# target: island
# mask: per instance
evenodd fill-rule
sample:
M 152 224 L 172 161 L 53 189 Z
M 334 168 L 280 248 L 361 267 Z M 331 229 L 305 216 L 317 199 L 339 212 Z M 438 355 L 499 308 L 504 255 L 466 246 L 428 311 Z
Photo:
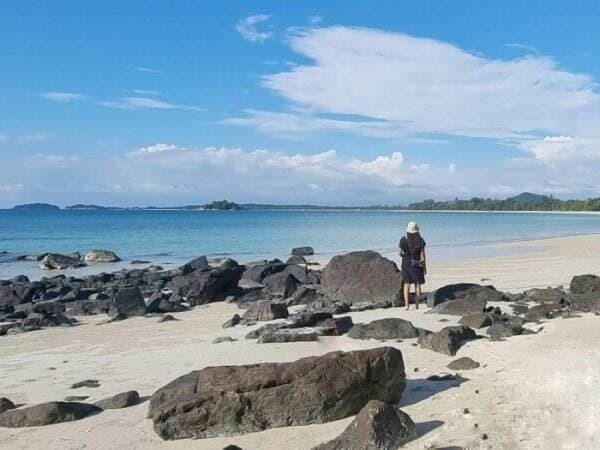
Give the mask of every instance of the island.
M 61 210 L 58 206 L 52 204 L 44 203 L 31 203 L 27 204 L 14 205 L 13 209 L 18 210 L 27 210 L 46 211 L 50 211 Z
M 204 205 L 203 209 L 210 210 L 222 210 L 227 211 L 236 210 L 240 210 L 243 208 L 239 204 L 225 200 L 220 201 L 214 201 L 208 204 Z

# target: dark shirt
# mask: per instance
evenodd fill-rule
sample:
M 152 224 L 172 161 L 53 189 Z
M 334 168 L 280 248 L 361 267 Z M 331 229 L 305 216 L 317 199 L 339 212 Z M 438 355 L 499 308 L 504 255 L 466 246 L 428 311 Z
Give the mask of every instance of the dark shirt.
M 420 244 L 411 254 L 408 244 L 407 236 L 403 236 L 399 242 L 399 246 L 401 250 L 402 260 L 402 267 L 404 271 L 411 266 L 411 259 L 416 260 L 421 260 L 421 254 L 424 249 L 426 244 L 422 237 L 420 239 Z

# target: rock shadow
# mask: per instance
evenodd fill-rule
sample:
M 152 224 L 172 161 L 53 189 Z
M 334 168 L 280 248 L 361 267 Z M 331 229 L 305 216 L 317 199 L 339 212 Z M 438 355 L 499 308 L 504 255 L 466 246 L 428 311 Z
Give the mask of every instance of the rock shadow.
M 400 403 L 400 407 L 412 405 L 449 389 L 457 387 L 469 380 L 459 376 L 450 380 L 434 381 L 426 379 L 407 379 L 407 386 L 402 396 Z
M 439 420 L 432 420 L 430 421 L 420 422 L 415 424 L 416 428 L 417 436 L 421 437 L 441 426 L 445 423 Z

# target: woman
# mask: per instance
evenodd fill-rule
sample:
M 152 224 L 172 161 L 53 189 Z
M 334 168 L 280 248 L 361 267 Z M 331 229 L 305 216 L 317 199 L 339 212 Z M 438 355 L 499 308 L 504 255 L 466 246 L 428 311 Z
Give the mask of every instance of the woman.
M 399 244 L 400 250 L 400 255 L 402 259 L 403 293 L 406 310 L 409 310 L 410 285 L 415 285 L 415 301 L 416 309 L 418 309 L 421 297 L 421 285 L 425 283 L 426 264 L 425 243 L 419 232 L 419 227 L 414 221 L 408 223 L 406 230 L 406 236 L 402 237 Z

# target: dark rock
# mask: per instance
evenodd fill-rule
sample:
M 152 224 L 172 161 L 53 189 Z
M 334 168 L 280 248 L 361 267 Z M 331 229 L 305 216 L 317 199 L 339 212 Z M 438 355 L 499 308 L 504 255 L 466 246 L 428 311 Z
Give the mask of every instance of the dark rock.
M 80 402 L 85 400 L 89 398 L 89 396 L 66 396 L 64 400 L 68 402 Z
M 487 314 L 482 312 L 475 312 L 477 313 L 470 314 L 463 317 L 459 320 L 459 324 L 464 325 L 470 328 L 477 329 L 483 328 L 492 325 L 492 321 L 491 317 Z
M 461 357 L 449 363 L 446 367 L 452 370 L 470 370 L 475 369 L 480 367 L 480 363 L 468 357 Z
M 223 328 L 228 328 L 233 327 L 237 325 L 241 322 L 241 316 L 240 318 L 239 314 L 234 314 L 234 316 L 223 324 L 222 327 Z
M 418 342 L 422 348 L 426 348 L 431 350 L 451 356 L 454 356 L 463 343 L 468 340 L 475 339 L 477 336 L 473 330 L 465 326 L 448 326 L 437 332 L 424 335 L 419 338 Z
M 142 260 L 133 259 L 135 260 L 131 260 L 130 264 L 135 265 L 150 264 L 151 262 L 152 261 Z
M 111 302 L 109 314 L 112 316 L 121 315 L 126 317 L 139 316 L 145 315 L 147 311 L 145 303 L 141 292 L 138 287 L 122 287 L 113 298 Z
M 393 302 L 402 287 L 402 275 L 395 263 L 372 251 L 358 251 L 335 257 L 330 261 L 323 272 L 322 281 L 325 295 L 336 301 L 352 304 L 365 301 L 373 303 L 382 302 Z
M 212 342 L 214 344 L 218 344 L 226 342 L 234 342 L 237 340 L 235 339 L 234 339 L 230 336 L 222 336 L 224 337 L 219 337 L 215 338 Z
M 79 420 L 91 414 L 101 411 L 101 409 L 93 405 L 75 402 L 49 402 L 28 407 L 8 410 L 0 414 L 0 426 L 13 428 L 16 427 L 22 427 L 41 426 L 72 421 Z
M 336 438 L 313 448 L 313 450 L 395 450 L 409 441 L 417 437 L 416 426 L 408 415 L 391 404 L 375 400 L 370 400 L 343 432 Z
M 294 256 L 291 256 L 286 262 L 286 264 L 291 265 L 306 265 L 307 263 L 306 259 L 302 256 L 298 255 Z
M 47 314 L 53 314 L 62 313 L 65 311 L 65 307 L 62 303 L 55 301 L 48 301 L 44 302 L 39 302 L 32 305 L 32 312 L 36 313 Z
M 91 388 L 95 388 L 100 386 L 100 384 L 98 380 L 94 380 L 88 379 L 89 380 L 85 380 L 72 384 L 70 388 L 72 389 L 76 389 L 84 387 Z
M 158 321 L 158 323 L 162 323 L 170 321 L 179 321 L 175 317 L 169 314 L 164 314 Z
M 68 255 L 64 255 L 53 253 L 47 253 L 44 257 L 40 262 L 39 267 L 43 270 L 55 270 L 79 267 L 85 266 L 85 263 L 82 262 L 79 254 Z
M 439 382 L 452 381 L 457 380 L 457 376 L 450 374 L 444 374 L 440 375 L 434 374 L 435 375 L 428 376 L 427 379 L 429 381 Z
M 201 438 L 248 433 L 276 427 L 314 424 L 337 420 L 356 414 L 372 399 L 393 403 L 398 401 L 405 387 L 405 374 L 401 351 L 390 347 L 383 347 L 367 350 L 348 352 L 334 352 L 321 356 L 304 358 L 290 363 L 268 363 L 239 366 L 210 367 L 184 375 L 155 392 L 150 401 L 148 416 L 154 423 L 154 430 L 164 439 Z
M 467 297 L 459 299 L 448 301 L 439 304 L 429 311 L 433 313 L 455 315 L 459 315 L 464 316 L 484 312 L 486 305 L 486 300 L 481 298 Z
M 280 303 L 276 303 L 269 301 L 264 301 L 253 304 L 249 307 L 247 311 L 243 314 L 242 319 L 245 321 L 267 321 L 276 319 L 287 318 L 289 314 L 286 304 Z
M 258 338 L 258 343 L 279 343 L 318 341 L 318 334 L 314 328 L 282 328 L 271 331 L 264 331 Z
M 289 306 L 303 305 L 307 305 L 311 304 L 316 301 L 321 300 L 324 298 L 320 291 L 318 286 L 314 285 L 305 286 L 299 286 L 290 297 L 286 299 L 286 304 Z
M 521 324 L 509 323 L 495 323 L 487 329 L 487 333 L 492 340 L 501 340 L 504 338 L 523 334 L 524 330 Z
M 383 318 L 385 319 L 376 320 L 366 324 L 355 324 L 348 334 L 348 337 L 356 339 L 404 339 L 415 338 L 419 336 L 419 332 L 411 322 L 398 318 Z
M 180 269 L 183 275 L 186 275 L 192 272 L 197 270 L 201 271 L 210 269 L 210 266 L 206 257 L 207 256 L 202 256 L 192 260 L 180 267 Z
M 570 283 L 570 292 L 574 294 L 585 294 L 595 292 L 600 292 L 600 277 L 596 275 L 590 274 L 580 275 L 573 277 Z
M 477 300 L 485 302 L 492 301 L 505 301 L 507 298 L 504 293 L 498 291 L 491 286 L 485 286 L 469 283 L 458 283 L 444 286 L 438 289 L 433 296 L 428 297 L 428 307 L 434 307 L 448 301 L 461 299 L 470 300 Z
M 119 409 L 124 408 L 135 405 L 139 402 L 140 398 L 138 392 L 134 390 L 117 394 L 113 396 L 106 398 L 94 403 L 94 405 L 102 409 Z
M 542 303 L 532 307 L 528 309 L 525 315 L 525 320 L 529 322 L 537 322 L 541 320 L 554 318 L 560 310 L 561 308 L 559 304 L 549 303 Z
M 289 325 L 285 323 L 270 323 L 262 326 L 246 334 L 245 339 L 251 340 L 252 339 L 258 339 L 264 333 L 275 331 L 283 329 L 289 328 Z
M 566 292 L 561 288 L 553 288 L 549 287 L 544 289 L 537 288 L 531 289 L 524 292 L 520 296 L 519 300 L 528 302 L 545 303 L 558 303 L 567 296 Z
M 267 262 L 262 262 L 258 264 L 248 265 L 243 273 L 242 278 L 251 280 L 256 282 L 261 283 L 265 277 L 275 274 L 284 270 L 287 266 L 279 260 L 275 260 Z
M 293 275 L 285 270 L 265 277 L 262 282 L 265 284 L 265 291 L 272 295 L 274 295 L 283 298 L 288 298 L 294 293 L 300 284 L 300 281 Z
M 297 247 L 292 249 L 291 254 L 293 256 L 309 256 L 314 255 L 314 249 L 311 247 L 306 246 L 304 247 Z
M 227 445 L 227 446 L 222 449 L 224 450 L 243 450 L 243 449 L 236 445 Z
M 529 308 L 529 306 L 525 304 L 512 304 L 514 305 L 510 305 L 512 309 L 514 314 L 525 314 L 528 312 Z
M 288 323 L 290 323 L 290 326 L 298 328 L 303 327 L 313 327 L 317 325 L 326 320 L 334 318 L 332 314 L 327 312 L 313 312 L 310 311 L 306 312 L 302 312 L 291 315 L 287 318 Z
M 325 320 L 317 324 L 316 327 L 319 335 L 332 336 L 339 336 L 346 333 L 354 326 L 352 318 L 349 316 L 344 316 Z
M 87 253 L 84 258 L 85 262 L 100 263 L 109 263 L 118 262 L 122 260 L 112 251 L 99 249 L 94 249 Z
M 358 312 L 377 309 L 382 309 L 391 308 L 394 304 L 390 301 L 382 301 L 380 302 L 360 302 L 352 304 L 350 308 L 351 312 Z
M 16 407 L 13 402 L 9 400 L 10 399 L 4 397 L 0 397 L 0 413 L 2 413 L 5 411 L 16 408 Z
M 225 299 L 229 291 L 237 288 L 240 279 L 244 268 L 240 266 L 230 267 L 226 266 L 204 271 L 195 270 L 189 274 L 175 277 L 168 285 L 175 294 L 185 297 L 190 304 L 194 306 Z

